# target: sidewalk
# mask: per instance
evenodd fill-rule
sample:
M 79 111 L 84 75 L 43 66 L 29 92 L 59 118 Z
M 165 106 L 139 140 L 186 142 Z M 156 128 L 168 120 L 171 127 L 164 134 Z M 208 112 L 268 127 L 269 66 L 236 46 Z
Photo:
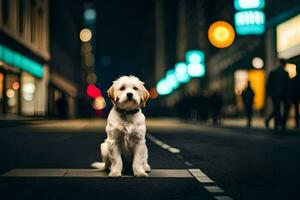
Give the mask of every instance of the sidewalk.
M 225 118 L 227 119 L 223 119 L 222 122 L 221 126 L 227 126 L 243 128 L 241 127 L 247 127 L 247 119 L 245 118 Z M 265 129 L 266 129 L 265 124 L 264 118 L 260 118 L 256 117 L 257 118 L 253 118 L 252 123 L 252 128 Z M 290 118 L 287 123 L 287 129 L 294 129 L 295 125 L 293 124 L 295 123 L 293 118 Z M 272 121 L 270 121 L 270 129 L 272 129 L 274 125 L 274 120 Z

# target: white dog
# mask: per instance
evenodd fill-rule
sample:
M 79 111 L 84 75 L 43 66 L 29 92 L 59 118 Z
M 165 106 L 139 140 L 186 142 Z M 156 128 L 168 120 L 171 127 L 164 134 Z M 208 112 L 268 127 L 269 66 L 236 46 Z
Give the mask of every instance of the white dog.
M 145 103 L 149 97 L 149 93 L 144 86 L 144 83 L 134 76 L 123 76 L 113 82 L 107 93 L 114 105 L 108 116 L 106 128 L 107 138 L 101 145 L 102 163 L 100 162 L 93 163 L 92 166 L 100 170 L 110 169 L 109 177 L 118 177 L 122 175 L 123 164 L 121 156 L 126 156 L 133 160 L 132 167 L 134 176 L 141 177 L 147 177 L 151 169 L 148 163 L 148 150 L 146 145 L 145 136 L 146 132 L 145 117 L 140 108 L 145 106 Z

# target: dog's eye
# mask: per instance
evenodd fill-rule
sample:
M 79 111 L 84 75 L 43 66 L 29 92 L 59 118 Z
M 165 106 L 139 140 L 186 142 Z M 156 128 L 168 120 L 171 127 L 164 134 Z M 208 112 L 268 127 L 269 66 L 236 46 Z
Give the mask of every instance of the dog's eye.
M 134 90 L 138 90 L 138 88 L 137 87 L 133 87 Z
M 121 91 L 125 90 L 125 86 L 122 86 L 120 89 Z

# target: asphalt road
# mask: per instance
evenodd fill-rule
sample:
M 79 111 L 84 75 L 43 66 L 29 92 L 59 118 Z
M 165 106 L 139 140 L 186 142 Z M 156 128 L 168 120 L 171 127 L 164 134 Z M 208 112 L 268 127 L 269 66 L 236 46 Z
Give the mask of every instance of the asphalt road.
M 259 129 L 248 129 L 228 127 L 218 127 L 180 122 L 176 120 L 162 119 L 158 120 L 148 120 L 148 135 L 147 143 L 149 150 L 149 162 L 153 169 L 179 169 L 183 170 L 192 169 L 198 172 L 188 171 L 191 177 L 173 177 L 166 173 L 164 177 L 135 178 L 131 177 L 113 178 L 92 176 L 84 177 L 36 177 L 32 176 L 22 177 L 13 176 L 9 177 L 0 176 L 0 195 L 10 199 L 118 199 L 248 199 L 300 199 L 298 189 L 300 174 L 300 161 L 299 157 L 300 149 L 300 131 L 292 131 L 282 134 L 276 134 L 270 131 Z M 15 169 L 89 169 L 90 163 L 99 160 L 99 144 L 105 137 L 104 129 L 105 121 L 93 120 L 53 121 L 28 121 L 0 123 L 0 175 Z

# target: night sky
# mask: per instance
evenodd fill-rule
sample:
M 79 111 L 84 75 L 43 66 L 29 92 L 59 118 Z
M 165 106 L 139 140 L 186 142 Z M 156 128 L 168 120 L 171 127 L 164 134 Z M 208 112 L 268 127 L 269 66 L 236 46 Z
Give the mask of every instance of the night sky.
M 99 78 L 100 87 L 106 89 L 112 83 L 110 82 L 121 75 L 130 75 L 128 74 L 136 75 L 140 77 L 145 77 L 145 68 L 153 68 L 153 58 L 151 54 L 154 43 L 153 32 L 153 25 L 154 19 L 152 15 L 153 10 L 151 7 L 150 1 L 141 1 L 137 0 L 125 1 L 113 0 L 111 1 L 103 1 L 101 2 L 97 1 L 95 5 L 97 10 L 97 33 L 96 37 L 97 43 L 95 59 L 96 57 L 97 67 L 96 71 Z M 107 56 L 111 59 L 111 63 L 106 66 L 101 63 L 101 56 Z

